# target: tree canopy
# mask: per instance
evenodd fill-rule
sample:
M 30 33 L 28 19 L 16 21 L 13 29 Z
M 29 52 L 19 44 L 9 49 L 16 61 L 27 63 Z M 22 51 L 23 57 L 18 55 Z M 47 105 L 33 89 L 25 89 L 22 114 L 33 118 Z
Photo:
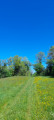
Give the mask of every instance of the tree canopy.
M 37 55 L 36 53 L 36 60 L 35 64 L 31 64 L 29 60 L 27 59 L 29 58 L 24 57 L 20 57 L 17 55 L 13 57 L 8 58 L 5 60 L 0 60 L 0 78 L 3 77 L 7 77 L 16 75 L 20 75 L 24 76 L 27 75 L 31 75 L 32 74 L 31 71 L 30 66 L 34 66 L 33 67 L 35 71 L 35 74 L 33 75 L 41 75 L 54 76 L 54 46 L 50 46 L 52 47 L 50 48 L 46 57 L 45 56 L 44 52 L 40 51 Z M 46 68 L 45 69 L 44 65 L 45 63 L 46 64 Z M 44 61 L 44 64 L 43 63 Z

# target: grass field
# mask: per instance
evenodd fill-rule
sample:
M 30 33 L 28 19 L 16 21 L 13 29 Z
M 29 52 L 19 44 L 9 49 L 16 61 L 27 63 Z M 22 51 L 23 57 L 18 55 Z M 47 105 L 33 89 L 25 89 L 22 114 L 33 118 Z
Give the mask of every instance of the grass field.
M 19 76 L 21 77 L 16 76 L 18 77 L 13 77 L 0 79 L 0 120 L 54 120 L 54 78 L 40 77 L 27 77 Z

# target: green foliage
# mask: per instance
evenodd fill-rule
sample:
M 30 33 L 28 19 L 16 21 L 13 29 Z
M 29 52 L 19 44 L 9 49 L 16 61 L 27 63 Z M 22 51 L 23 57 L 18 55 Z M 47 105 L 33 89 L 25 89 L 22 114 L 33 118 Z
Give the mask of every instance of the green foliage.
M 16 56 L 8 58 L 9 59 L 4 60 L 0 60 L 0 78 L 5 77 L 7 77 L 16 75 L 20 75 L 24 76 L 28 75 L 32 75 L 31 71 L 30 70 L 30 66 L 32 66 L 31 64 L 26 57 L 23 58 L 18 56 L 17 54 Z M 33 66 L 35 71 L 36 73 L 35 72 L 34 76 L 37 75 L 41 75 L 54 76 L 54 46 L 52 46 L 48 52 L 47 58 L 46 61 L 47 67 L 45 68 L 44 69 L 43 62 L 45 62 L 45 54 L 43 52 L 39 52 L 36 56 L 36 62 Z
M 40 53 L 36 54 L 36 58 L 38 63 L 42 63 L 44 61 L 45 57 L 45 56 L 44 52 L 38 52 Z
M 49 51 L 48 54 L 47 59 L 47 63 L 46 61 L 47 65 L 47 69 L 45 70 L 47 70 L 46 74 L 53 76 L 54 76 L 54 46 L 52 46 Z
M 44 68 L 44 66 L 40 63 L 36 63 L 38 64 L 34 64 L 34 68 L 37 74 L 38 75 L 39 75 L 43 72 Z
M 52 67 L 51 75 L 54 76 L 54 64 Z
M 0 60 L 0 78 L 4 77 L 8 77 L 16 75 L 20 75 L 25 76 L 26 75 L 30 75 L 30 65 L 31 65 L 27 58 L 23 58 L 18 56 L 17 54 L 16 56 L 8 58 L 7 60 Z
M 28 62 L 27 58 L 23 58 L 23 62 L 22 60 L 20 66 L 20 70 L 19 74 L 22 75 L 30 75 L 30 65 L 31 65 L 29 61 Z
M 17 54 L 15 57 L 14 55 L 13 61 L 14 71 L 14 75 L 18 75 L 18 74 L 20 70 L 21 58 L 21 56 L 20 58 Z
M 36 71 L 36 75 L 42 75 L 43 74 L 44 66 L 42 65 L 43 59 L 44 61 L 45 56 L 43 52 L 39 52 L 36 56 L 37 61 L 36 59 L 37 63 L 35 64 L 34 65 L 34 70 Z
M 37 62 L 38 63 L 34 64 L 34 68 L 37 74 L 37 75 L 41 75 L 54 76 L 54 46 L 52 46 L 49 51 L 47 57 L 46 61 L 47 67 L 45 69 L 42 64 L 45 60 L 45 56 L 43 52 L 39 52 L 36 56 L 36 60 Z
M 19 74 L 22 75 L 26 75 L 27 69 L 27 68 L 24 63 L 24 61 L 22 61 L 20 67 L 20 69 Z

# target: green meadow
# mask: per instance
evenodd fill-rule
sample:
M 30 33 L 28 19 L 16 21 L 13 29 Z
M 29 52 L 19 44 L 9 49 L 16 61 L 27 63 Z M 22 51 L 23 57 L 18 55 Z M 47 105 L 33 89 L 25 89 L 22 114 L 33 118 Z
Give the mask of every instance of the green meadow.
M 54 120 L 54 78 L 43 77 L 39 77 L 17 76 L 13 76 L 15 77 L 1 78 L 0 81 L 0 120 Z

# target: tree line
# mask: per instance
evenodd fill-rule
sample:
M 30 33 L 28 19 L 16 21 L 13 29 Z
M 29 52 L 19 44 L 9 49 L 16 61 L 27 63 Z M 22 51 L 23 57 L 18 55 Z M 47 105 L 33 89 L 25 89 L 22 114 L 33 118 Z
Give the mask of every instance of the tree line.
M 9 59 L 4 60 L 0 60 L 0 78 L 4 77 L 8 77 L 18 75 L 22 75 L 20 76 L 25 75 L 29 75 L 30 73 L 30 65 L 31 65 L 27 58 L 25 56 L 24 58 L 20 57 L 17 55 L 16 56 L 8 58 Z
M 52 46 L 49 50 L 47 55 L 46 58 L 44 52 L 39 52 L 36 56 L 36 63 L 33 65 L 36 72 L 35 75 L 41 75 L 50 76 L 54 76 L 54 46 Z M 46 64 L 46 69 L 43 64 L 43 63 Z
M 40 52 L 37 54 L 36 55 L 36 61 L 33 65 L 29 62 L 31 61 L 27 61 L 29 60 L 25 57 L 24 58 L 20 57 L 17 55 L 13 57 L 11 57 L 5 60 L 0 60 L 0 78 L 4 77 L 8 77 L 18 75 L 24 76 L 28 75 L 32 75 L 32 74 L 30 67 L 33 66 L 33 67 L 35 71 L 35 74 L 34 72 L 33 76 L 39 75 L 50 76 L 54 76 L 54 46 L 52 46 L 49 50 L 47 56 L 45 56 L 44 52 Z M 46 68 L 44 67 L 45 65 L 46 63 Z M 44 62 L 44 66 L 43 64 Z

